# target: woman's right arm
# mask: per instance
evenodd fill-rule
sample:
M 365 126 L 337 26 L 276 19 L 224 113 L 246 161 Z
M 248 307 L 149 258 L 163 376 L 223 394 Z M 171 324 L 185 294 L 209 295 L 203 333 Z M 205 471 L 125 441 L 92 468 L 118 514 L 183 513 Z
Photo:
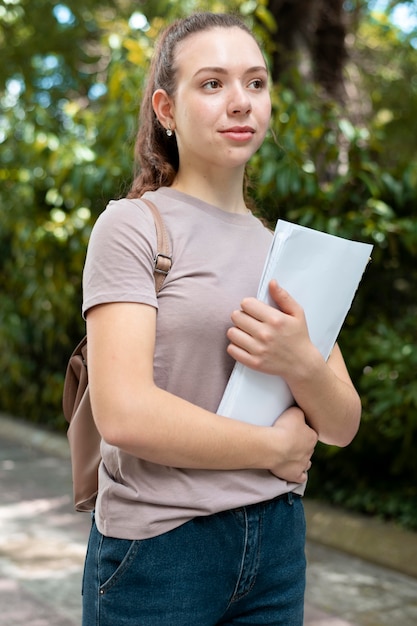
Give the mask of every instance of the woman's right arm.
M 167 466 L 213 470 L 265 469 L 290 482 L 304 482 L 318 436 L 305 422 L 303 413 L 297 408 L 291 408 L 282 415 L 273 428 L 251 425 L 214 414 L 157 387 L 153 378 L 153 362 L 156 321 L 155 307 L 133 303 L 112 303 L 95 306 L 87 313 L 89 387 L 92 406 L 97 426 L 104 440 L 139 458 Z

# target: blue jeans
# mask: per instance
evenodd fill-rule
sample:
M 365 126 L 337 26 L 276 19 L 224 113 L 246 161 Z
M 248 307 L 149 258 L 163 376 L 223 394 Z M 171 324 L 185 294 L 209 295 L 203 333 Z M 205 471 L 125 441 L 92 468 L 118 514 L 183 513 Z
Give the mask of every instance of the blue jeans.
M 302 499 L 292 494 L 271 501 L 223 512 L 206 517 L 198 517 L 171 531 L 151 539 L 133 541 L 106 537 L 100 534 L 93 521 L 86 559 L 83 586 L 83 626 L 216 626 L 246 625 L 303 626 L 305 575 L 305 523 Z

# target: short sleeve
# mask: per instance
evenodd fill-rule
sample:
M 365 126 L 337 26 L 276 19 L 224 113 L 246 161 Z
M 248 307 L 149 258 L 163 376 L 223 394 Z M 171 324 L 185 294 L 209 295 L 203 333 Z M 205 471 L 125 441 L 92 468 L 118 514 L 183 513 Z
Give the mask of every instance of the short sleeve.
M 118 302 L 132 302 L 148 304 L 157 308 L 153 270 L 156 247 L 156 231 L 153 217 L 146 205 L 141 206 L 140 202 L 124 199 L 111 202 L 99 217 L 94 226 L 89 241 L 83 275 L 83 302 L 82 311 L 84 318 L 89 309 L 99 304 Z

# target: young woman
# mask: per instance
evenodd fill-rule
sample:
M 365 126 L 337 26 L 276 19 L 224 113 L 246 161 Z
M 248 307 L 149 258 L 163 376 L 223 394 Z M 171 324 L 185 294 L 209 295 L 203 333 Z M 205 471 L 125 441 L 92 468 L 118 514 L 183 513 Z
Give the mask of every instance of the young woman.
M 337 345 L 326 363 L 310 341 L 302 309 L 277 283 L 271 283 L 270 292 L 277 309 L 254 299 L 272 234 L 248 210 L 244 196 L 245 165 L 261 144 L 269 126 L 271 109 L 267 70 L 261 50 L 249 30 L 232 15 L 201 13 L 172 24 L 159 39 L 142 104 L 136 151 L 139 169 L 128 198 L 110 203 L 95 225 L 89 245 L 84 275 L 84 309 L 89 340 L 89 378 L 93 412 L 103 439 L 98 496 L 84 573 L 84 626 L 127 626 L 302 625 L 305 581 L 305 525 L 301 498 L 317 440 L 344 447 L 356 435 L 360 417 L 360 403 Z M 215 414 L 235 360 L 260 371 L 285 377 L 297 404 L 279 417 L 273 427 L 259 427 Z M 156 204 L 164 218 L 173 249 L 173 264 L 157 300 L 152 273 L 157 238 L 150 210 L 139 199 L 142 195 Z

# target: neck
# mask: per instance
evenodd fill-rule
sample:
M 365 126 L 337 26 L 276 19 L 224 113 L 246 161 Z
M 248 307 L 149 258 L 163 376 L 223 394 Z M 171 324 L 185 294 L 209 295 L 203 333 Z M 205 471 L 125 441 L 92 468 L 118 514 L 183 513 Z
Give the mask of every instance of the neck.
M 197 198 L 203 201 L 213 205 L 227 212 L 244 214 L 248 213 L 243 194 L 243 183 L 242 174 L 233 178 L 216 176 L 216 181 L 214 182 L 206 175 L 199 176 L 194 172 L 192 176 L 184 176 L 180 169 L 172 185 L 172 188 Z

